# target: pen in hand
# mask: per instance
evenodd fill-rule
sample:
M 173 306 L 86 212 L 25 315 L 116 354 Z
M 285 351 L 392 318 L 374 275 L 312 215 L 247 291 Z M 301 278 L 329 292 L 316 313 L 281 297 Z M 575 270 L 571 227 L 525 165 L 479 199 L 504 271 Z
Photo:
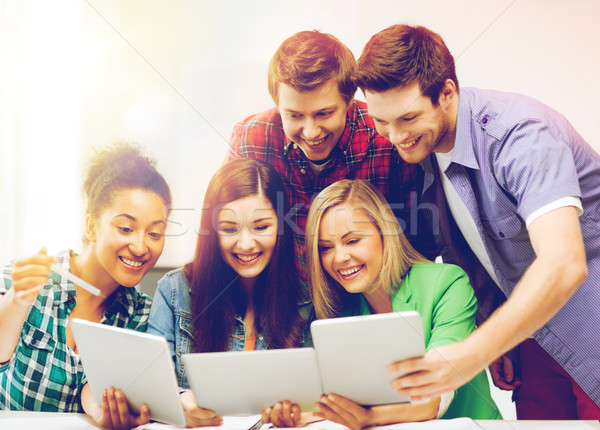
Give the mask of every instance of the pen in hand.
M 105 297 L 98 288 L 93 286 L 87 282 L 65 269 L 58 264 L 53 264 L 51 267 L 52 271 L 56 273 L 61 275 L 74 283 L 82 288 L 95 295 L 101 297 Z

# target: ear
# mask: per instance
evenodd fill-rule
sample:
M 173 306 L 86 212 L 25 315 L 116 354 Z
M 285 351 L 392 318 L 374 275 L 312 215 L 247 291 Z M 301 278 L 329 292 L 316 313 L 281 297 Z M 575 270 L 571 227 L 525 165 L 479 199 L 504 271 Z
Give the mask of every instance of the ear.
M 447 78 L 440 93 L 439 100 L 439 104 L 445 108 L 447 108 L 454 100 L 457 95 L 456 86 L 453 80 Z
M 94 218 L 89 214 L 86 215 L 85 224 L 86 236 L 87 240 L 91 243 L 96 241 L 96 223 Z

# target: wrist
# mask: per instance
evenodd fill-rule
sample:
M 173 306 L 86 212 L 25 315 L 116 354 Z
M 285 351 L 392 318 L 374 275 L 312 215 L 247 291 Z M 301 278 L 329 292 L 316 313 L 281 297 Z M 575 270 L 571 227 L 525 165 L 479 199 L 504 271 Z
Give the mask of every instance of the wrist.
M 381 409 L 378 407 L 366 407 L 367 414 L 367 418 L 364 427 L 371 427 L 383 424 L 381 418 L 380 413 L 379 413 Z

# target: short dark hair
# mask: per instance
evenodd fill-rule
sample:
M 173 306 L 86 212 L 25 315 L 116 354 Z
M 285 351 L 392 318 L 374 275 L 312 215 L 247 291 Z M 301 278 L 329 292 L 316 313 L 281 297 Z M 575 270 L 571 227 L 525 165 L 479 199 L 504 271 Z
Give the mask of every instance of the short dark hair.
M 115 192 L 126 189 L 141 189 L 154 192 L 162 199 L 168 211 L 171 206 L 171 195 L 169 187 L 162 175 L 158 172 L 155 166 L 155 161 L 146 156 L 139 145 L 133 143 L 119 142 L 96 150 L 95 155 L 90 159 L 83 187 L 84 192 L 87 198 L 87 212 L 95 218 L 99 217 L 104 209 L 110 205 L 114 196 Z
M 303 92 L 315 90 L 332 79 L 337 82 L 340 93 L 348 104 L 354 96 L 357 87 L 354 81 L 354 74 L 356 67 L 356 61 L 352 52 L 335 37 L 315 30 L 298 32 L 284 41 L 277 50 L 271 60 L 268 73 L 268 87 L 271 95 L 276 104 L 278 103 L 278 89 L 280 82 L 288 85 L 298 91 Z
M 458 81 L 456 75 L 454 59 L 440 35 L 424 27 L 404 25 L 394 25 L 372 36 L 366 45 L 358 61 L 358 66 L 355 81 L 363 91 L 382 92 L 399 86 L 406 87 L 418 81 L 422 94 L 430 98 L 435 107 L 438 103 L 440 94 L 447 79 L 453 80 L 458 91 Z

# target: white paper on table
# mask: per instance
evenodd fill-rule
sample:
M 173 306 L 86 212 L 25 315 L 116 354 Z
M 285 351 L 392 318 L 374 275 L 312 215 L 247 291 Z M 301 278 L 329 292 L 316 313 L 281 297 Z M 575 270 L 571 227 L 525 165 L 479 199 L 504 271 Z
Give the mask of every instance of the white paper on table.
M 223 416 L 223 425 L 216 427 L 202 427 L 202 429 L 210 429 L 233 430 L 247 430 L 257 422 L 261 417 L 261 415 L 252 415 L 248 416 Z M 163 430 L 180 429 L 183 427 L 159 423 L 152 423 L 141 427 L 139 429 L 158 430 Z
M 397 430 L 409 429 L 420 430 L 481 430 L 482 428 L 470 418 L 455 418 L 457 419 L 443 420 L 434 420 L 422 422 L 417 422 L 396 424 L 374 427 L 378 429 Z M 330 421 L 325 420 L 309 424 L 305 427 L 317 429 L 331 430 L 346 429 L 346 427 Z
M 14 430 L 38 430 L 42 429 L 47 430 L 92 430 L 100 428 L 92 424 L 85 417 L 68 414 L 56 414 L 56 417 L 51 417 L 46 415 L 43 417 L 5 417 L 0 418 L 0 428 Z

